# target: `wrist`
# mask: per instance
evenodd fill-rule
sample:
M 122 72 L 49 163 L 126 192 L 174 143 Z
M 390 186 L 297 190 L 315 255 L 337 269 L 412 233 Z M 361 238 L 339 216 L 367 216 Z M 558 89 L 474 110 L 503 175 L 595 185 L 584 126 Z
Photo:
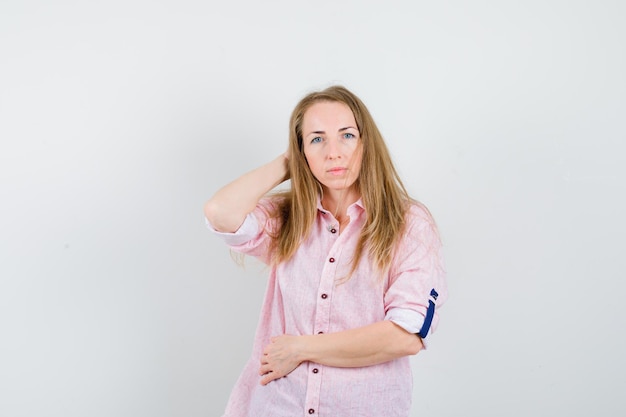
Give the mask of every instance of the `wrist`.
M 298 336 L 298 339 L 296 355 L 300 363 L 307 361 L 311 361 L 313 358 L 311 351 L 311 346 L 315 336 L 307 335 Z

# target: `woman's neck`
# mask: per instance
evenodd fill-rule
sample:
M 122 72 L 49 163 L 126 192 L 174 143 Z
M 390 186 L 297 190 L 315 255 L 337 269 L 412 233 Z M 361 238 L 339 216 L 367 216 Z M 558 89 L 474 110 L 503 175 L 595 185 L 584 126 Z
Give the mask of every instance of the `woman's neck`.
M 351 189 L 335 190 L 324 189 L 324 192 L 321 203 L 324 208 L 333 214 L 334 217 L 339 221 L 341 221 L 347 217 L 347 208 L 359 199 L 360 195 L 356 189 L 350 188 Z

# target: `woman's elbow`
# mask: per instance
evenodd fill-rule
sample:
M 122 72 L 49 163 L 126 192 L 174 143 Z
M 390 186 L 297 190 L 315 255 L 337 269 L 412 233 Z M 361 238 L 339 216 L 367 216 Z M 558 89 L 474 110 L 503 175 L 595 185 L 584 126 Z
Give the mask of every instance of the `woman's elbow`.
M 225 215 L 224 211 L 221 206 L 212 199 L 205 203 L 204 212 L 205 216 L 213 228 L 218 231 L 223 232 L 230 232 L 230 228 L 227 215 Z
M 217 202 L 213 198 L 205 203 L 204 208 L 204 213 L 206 218 L 214 229 L 219 232 L 232 233 L 237 230 L 245 218 L 243 214 L 226 209 L 224 205 Z
M 414 334 L 410 334 L 408 344 L 407 343 L 406 355 L 415 355 L 421 351 L 424 347 L 424 346 L 420 337 L 419 336 Z
M 396 336 L 395 342 L 393 344 L 397 350 L 395 353 L 398 357 L 415 355 L 420 352 L 424 348 L 422 341 L 418 334 L 411 333 L 406 330 L 398 325 L 392 322 L 389 323 L 393 323 L 394 332 Z
M 215 224 L 218 217 L 219 210 L 219 207 L 215 204 L 213 200 L 210 200 L 205 203 L 204 208 L 204 214 L 208 221 L 213 225 Z

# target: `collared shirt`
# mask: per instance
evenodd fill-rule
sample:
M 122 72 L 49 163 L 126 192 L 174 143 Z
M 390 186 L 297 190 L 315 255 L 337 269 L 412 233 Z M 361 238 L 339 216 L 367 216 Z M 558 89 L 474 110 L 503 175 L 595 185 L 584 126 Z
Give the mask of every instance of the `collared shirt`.
M 446 300 L 447 292 L 439 237 L 429 213 L 421 206 L 413 204 L 407 214 L 407 226 L 396 250 L 389 270 L 382 278 L 367 256 L 363 256 L 354 273 L 348 278 L 359 235 L 365 220 L 365 210 L 360 199 L 348 208 L 349 224 L 339 233 L 337 220 L 318 203 L 317 217 L 310 233 L 290 260 L 270 268 L 269 279 L 256 333 L 252 355 L 232 391 L 224 417 L 293 417 L 297 416 L 346 417 L 407 417 L 410 411 L 412 387 L 412 377 L 409 358 L 404 357 L 373 366 L 354 368 L 338 368 L 307 362 L 301 364 L 286 377 L 275 380 L 264 386 L 260 385 L 259 367 L 263 349 L 270 343 L 270 338 L 279 335 L 305 335 L 338 332 L 371 324 L 383 320 L 391 320 L 410 332 L 419 334 L 424 342 L 438 323 L 437 308 Z M 265 263 L 269 262 L 270 233 L 278 227 L 277 220 L 266 216 L 273 206 L 271 199 L 263 199 L 235 233 L 217 233 L 235 251 L 256 257 Z

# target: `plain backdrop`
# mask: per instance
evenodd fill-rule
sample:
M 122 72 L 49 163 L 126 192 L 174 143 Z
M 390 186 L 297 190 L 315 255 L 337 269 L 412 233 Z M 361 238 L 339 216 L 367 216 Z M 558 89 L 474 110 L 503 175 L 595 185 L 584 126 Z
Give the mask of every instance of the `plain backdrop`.
M 412 359 L 415 380 L 413 416 L 617 416 L 626 414 L 625 268 L 626 4 L 622 0 L 568 1 L 234 1 L 190 0 L 32 1 L 2 0 L 0 7 L 0 416 L 126 417 L 219 416 L 250 350 L 266 279 L 264 269 L 253 262 L 238 268 L 222 243 L 205 229 L 201 206 L 222 184 L 278 155 L 286 146 L 288 117 L 300 96 L 335 83 L 349 87 L 367 104 L 384 135 L 406 186 L 433 211 L 445 243 L 450 295 L 429 348 Z

